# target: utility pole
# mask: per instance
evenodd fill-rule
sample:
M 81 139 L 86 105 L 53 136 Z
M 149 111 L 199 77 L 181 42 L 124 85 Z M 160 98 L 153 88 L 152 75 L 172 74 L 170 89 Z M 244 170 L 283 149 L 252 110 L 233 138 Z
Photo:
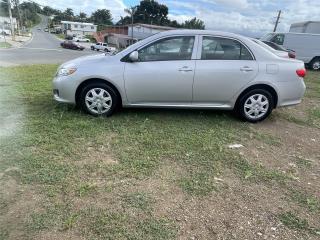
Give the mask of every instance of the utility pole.
M 22 27 L 22 22 L 20 10 L 19 4 L 20 6 L 19 0 L 14 0 L 15 5 L 17 9 L 18 19 L 19 19 L 18 24 L 18 33 L 20 36 L 20 32 Z
M 136 10 L 136 7 L 132 7 L 128 9 L 125 9 L 125 12 L 129 13 L 131 16 L 131 44 L 133 44 L 133 26 L 134 18 L 134 14 Z
M 273 32 L 276 32 L 279 22 L 281 15 L 281 9 L 280 11 L 279 9 L 278 14 L 275 24 Z
M 12 1 L 8 0 L 8 8 L 10 21 L 11 29 L 12 40 L 14 41 L 15 39 L 14 28 L 12 16 L 11 7 L 11 2 Z

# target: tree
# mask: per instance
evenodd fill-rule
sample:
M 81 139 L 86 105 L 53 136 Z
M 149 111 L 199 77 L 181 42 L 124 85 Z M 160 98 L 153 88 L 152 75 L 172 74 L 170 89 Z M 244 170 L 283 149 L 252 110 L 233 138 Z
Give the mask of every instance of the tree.
M 74 19 L 74 14 L 72 9 L 71 8 L 67 8 L 62 14 L 63 14 L 64 20 L 71 21 L 75 20 Z
M 92 13 L 91 18 L 91 20 L 95 23 L 93 24 L 102 25 L 112 25 L 112 16 L 110 12 L 110 10 L 104 9 L 99 9 Z
M 203 21 L 195 17 L 190 20 L 186 20 L 184 24 L 182 24 L 183 29 L 184 28 L 193 29 L 205 29 L 205 25 Z
M 136 6 L 136 10 L 134 14 L 134 22 L 144 23 L 149 24 L 164 25 L 169 22 L 168 21 L 167 14 L 168 16 L 168 8 L 166 5 L 158 3 L 157 1 L 153 0 L 142 0 L 139 5 Z
M 42 10 L 42 12 L 43 14 L 48 16 L 52 15 L 56 15 L 61 13 L 59 10 L 52 8 L 49 6 L 44 6 Z

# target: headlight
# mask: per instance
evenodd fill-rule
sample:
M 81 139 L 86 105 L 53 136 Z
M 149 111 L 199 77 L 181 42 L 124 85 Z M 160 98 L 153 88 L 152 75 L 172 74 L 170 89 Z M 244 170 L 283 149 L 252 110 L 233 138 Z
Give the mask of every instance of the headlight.
M 74 68 L 62 68 L 58 70 L 57 75 L 58 76 L 67 76 L 72 74 L 78 69 Z

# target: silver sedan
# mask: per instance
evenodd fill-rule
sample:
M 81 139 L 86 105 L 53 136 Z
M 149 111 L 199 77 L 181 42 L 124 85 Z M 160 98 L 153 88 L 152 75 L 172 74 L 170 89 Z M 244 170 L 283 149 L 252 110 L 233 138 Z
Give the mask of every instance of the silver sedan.
M 89 113 L 96 116 L 102 115 L 111 116 L 118 107 L 148 107 L 218 109 L 234 110 L 242 118 L 250 122 L 262 121 L 271 113 L 274 108 L 299 104 L 305 92 L 305 86 L 303 78 L 306 73 L 303 62 L 298 60 L 282 58 L 246 37 L 230 33 L 201 30 L 173 30 L 156 34 L 134 44 L 113 56 L 107 56 L 103 54 L 79 58 L 63 64 L 59 68 L 53 81 L 53 87 L 54 99 L 60 102 L 76 104 Z

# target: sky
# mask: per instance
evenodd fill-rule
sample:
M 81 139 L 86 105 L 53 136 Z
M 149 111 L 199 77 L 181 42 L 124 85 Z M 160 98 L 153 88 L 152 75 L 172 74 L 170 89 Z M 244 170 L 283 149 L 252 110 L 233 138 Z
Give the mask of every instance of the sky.
M 278 31 L 288 31 L 291 23 L 303 21 L 316 20 L 320 21 L 320 0 L 158 0 L 158 2 L 167 5 L 169 9 L 169 19 L 181 22 L 196 17 L 204 21 L 207 29 L 225 31 L 238 33 L 250 36 L 260 36 L 273 30 L 278 10 L 282 10 L 282 15 L 279 26 Z M 121 16 L 126 16 L 124 8 L 136 5 L 141 1 L 137 0 L 43 0 L 33 0 L 41 4 L 46 5 L 63 10 L 68 7 L 73 8 L 76 15 L 81 11 L 89 14 L 93 11 L 100 8 L 105 8 L 110 10 L 112 14 L 114 22 L 118 21 Z

